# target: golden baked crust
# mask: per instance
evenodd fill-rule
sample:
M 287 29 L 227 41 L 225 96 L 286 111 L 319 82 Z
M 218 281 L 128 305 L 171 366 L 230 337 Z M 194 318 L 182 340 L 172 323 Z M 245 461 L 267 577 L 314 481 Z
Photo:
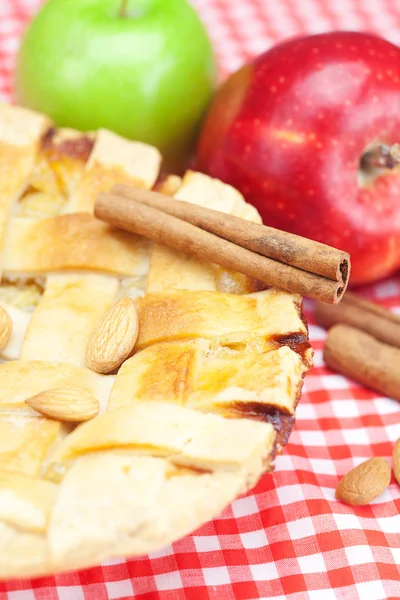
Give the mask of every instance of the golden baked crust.
M 266 337 L 294 331 L 306 335 L 306 328 L 299 314 L 300 297 L 274 289 L 270 289 L 253 295 L 236 295 L 204 291 L 194 291 L 188 295 L 184 289 L 154 294 L 148 294 L 138 300 L 138 304 L 141 326 L 136 346 L 139 349 L 161 341 L 203 337 L 207 339 L 217 339 L 229 345 L 229 339 L 236 343 L 257 337 Z
M 301 382 L 301 377 L 306 368 L 301 356 L 287 346 L 264 352 L 234 350 L 203 339 L 156 344 L 136 354 L 125 362 L 119 372 L 109 400 L 109 409 L 130 405 L 136 402 L 163 401 L 207 411 L 216 411 L 246 414 L 246 404 L 258 405 L 262 417 L 262 406 L 274 407 L 293 414 L 295 409 L 292 396 L 293 388 Z
M 5 276 L 35 275 L 50 272 L 78 270 L 94 271 L 125 276 L 136 275 L 146 271 L 147 242 L 138 236 L 113 228 L 85 213 L 74 213 L 44 219 L 14 218 L 9 224 L 3 251 L 3 267 Z
M 5 170 L 0 182 L 0 263 L 4 272 L 0 287 L 0 304 L 12 321 L 11 337 L 0 351 L 0 358 L 11 360 L 0 365 L 0 577 L 36 576 L 94 564 L 111 556 L 126 556 L 154 551 L 188 533 L 223 510 L 230 501 L 254 485 L 265 471 L 271 470 L 276 452 L 285 444 L 290 433 L 305 373 L 313 360 L 299 296 L 273 289 L 263 290 L 259 282 L 146 241 L 134 235 L 114 229 L 94 218 L 92 210 L 96 195 L 118 182 L 149 188 L 155 186 L 178 199 L 202 204 L 255 221 L 261 218 L 234 188 L 195 172 L 157 181 L 161 157 L 155 148 L 125 140 L 106 130 L 88 134 L 51 127 L 47 118 L 19 108 L 0 106 L 0 157 Z M 115 373 L 103 376 L 86 368 L 84 350 L 97 323 L 117 300 L 128 295 L 135 299 L 139 317 L 139 336 L 133 352 Z M 100 415 L 77 426 L 42 417 L 25 403 L 28 397 L 57 389 L 94 396 L 100 404 Z

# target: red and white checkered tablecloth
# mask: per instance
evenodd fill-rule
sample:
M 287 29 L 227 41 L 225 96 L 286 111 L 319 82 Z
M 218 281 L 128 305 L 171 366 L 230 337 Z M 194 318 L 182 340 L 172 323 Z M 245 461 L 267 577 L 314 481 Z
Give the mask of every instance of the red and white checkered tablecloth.
M 264 477 L 255 490 L 236 501 L 218 518 L 158 553 L 126 561 L 113 561 L 91 569 L 46 578 L 0 582 L 0 600 L 105 600 L 134 598 L 141 600 L 239 600 L 261 598 L 280 600 L 369 600 L 400 599 L 400 488 L 394 481 L 383 495 L 367 507 L 350 508 L 334 500 L 334 491 L 339 477 L 366 458 L 379 455 L 390 459 L 393 442 L 400 437 L 400 405 L 394 401 L 380 396 L 325 368 L 322 359 L 322 349 L 325 333 L 313 323 L 311 303 L 306 303 L 311 339 L 316 352 L 315 367 L 306 380 L 304 393 L 297 412 L 297 424 L 284 454 L 277 459 L 275 473 Z M 209 31 L 215 46 L 222 76 L 235 69 L 247 59 L 262 51 L 281 38 L 299 33 L 343 29 L 372 30 L 400 44 L 400 0 L 193 0 Z M 39 7 L 41 0 L 0 0 L 0 100 L 11 98 L 13 61 L 22 29 Z M 400 313 L 400 279 L 399 275 L 387 281 L 364 289 L 365 295 Z

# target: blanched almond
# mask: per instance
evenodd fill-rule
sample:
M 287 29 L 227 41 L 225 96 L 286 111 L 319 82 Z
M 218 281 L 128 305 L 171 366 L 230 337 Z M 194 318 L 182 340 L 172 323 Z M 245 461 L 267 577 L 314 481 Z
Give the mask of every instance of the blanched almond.
M 392 463 L 394 475 L 397 482 L 400 486 L 400 438 L 395 444 L 393 451 Z
M 56 388 L 44 391 L 24 401 L 27 405 L 45 416 L 56 420 L 68 422 L 79 422 L 88 420 L 93 418 L 98 414 L 100 407 L 98 400 L 93 396 L 87 392 L 74 389 Z
M 86 351 L 86 363 L 89 368 L 100 373 L 108 373 L 121 365 L 124 360 L 129 356 L 133 349 L 138 336 L 138 315 L 136 306 L 134 302 L 129 296 L 118 301 L 104 316 L 93 331 L 88 343 Z
M 336 489 L 336 498 L 345 503 L 354 506 L 366 505 L 379 496 L 389 486 L 391 475 L 390 466 L 386 460 L 380 457 L 368 459 L 347 473 L 340 481 Z
M 11 319 L 9 315 L 4 308 L 0 306 L 0 351 L 7 344 L 11 336 L 12 330 L 12 323 Z

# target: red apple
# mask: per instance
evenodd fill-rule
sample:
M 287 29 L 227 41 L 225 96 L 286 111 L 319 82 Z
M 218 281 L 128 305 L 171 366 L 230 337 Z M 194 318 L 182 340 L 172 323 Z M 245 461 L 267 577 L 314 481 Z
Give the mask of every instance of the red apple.
M 400 49 L 377 36 L 352 32 L 334 32 L 289 40 L 274 47 L 230 77 L 217 94 L 210 108 L 200 136 L 197 157 L 197 168 L 234 185 L 259 209 L 266 224 L 311 238 L 351 252 L 353 283 L 367 282 L 386 276 L 400 267 L 400 169 L 381 169 L 365 178 L 359 162 L 368 148 L 400 142 Z

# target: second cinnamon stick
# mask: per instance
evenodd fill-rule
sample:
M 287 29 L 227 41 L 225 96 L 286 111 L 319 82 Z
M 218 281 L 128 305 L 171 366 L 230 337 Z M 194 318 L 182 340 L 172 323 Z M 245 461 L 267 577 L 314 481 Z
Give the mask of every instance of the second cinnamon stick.
M 337 324 L 329 330 L 327 340 L 325 344 L 323 356 L 326 363 L 329 367 L 387 396 L 400 400 L 400 349 L 390 346 L 379 341 L 367 333 L 349 325 Z
M 316 304 L 315 314 L 317 323 L 321 326 L 328 329 L 338 323 L 344 323 L 365 331 L 384 343 L 400 348 L 400 317 L 394 314 L 382 307 L 352 293 L 347 292 L 344 296 L 340 304 L 335 306 L 330 306 L 320 303 Z

